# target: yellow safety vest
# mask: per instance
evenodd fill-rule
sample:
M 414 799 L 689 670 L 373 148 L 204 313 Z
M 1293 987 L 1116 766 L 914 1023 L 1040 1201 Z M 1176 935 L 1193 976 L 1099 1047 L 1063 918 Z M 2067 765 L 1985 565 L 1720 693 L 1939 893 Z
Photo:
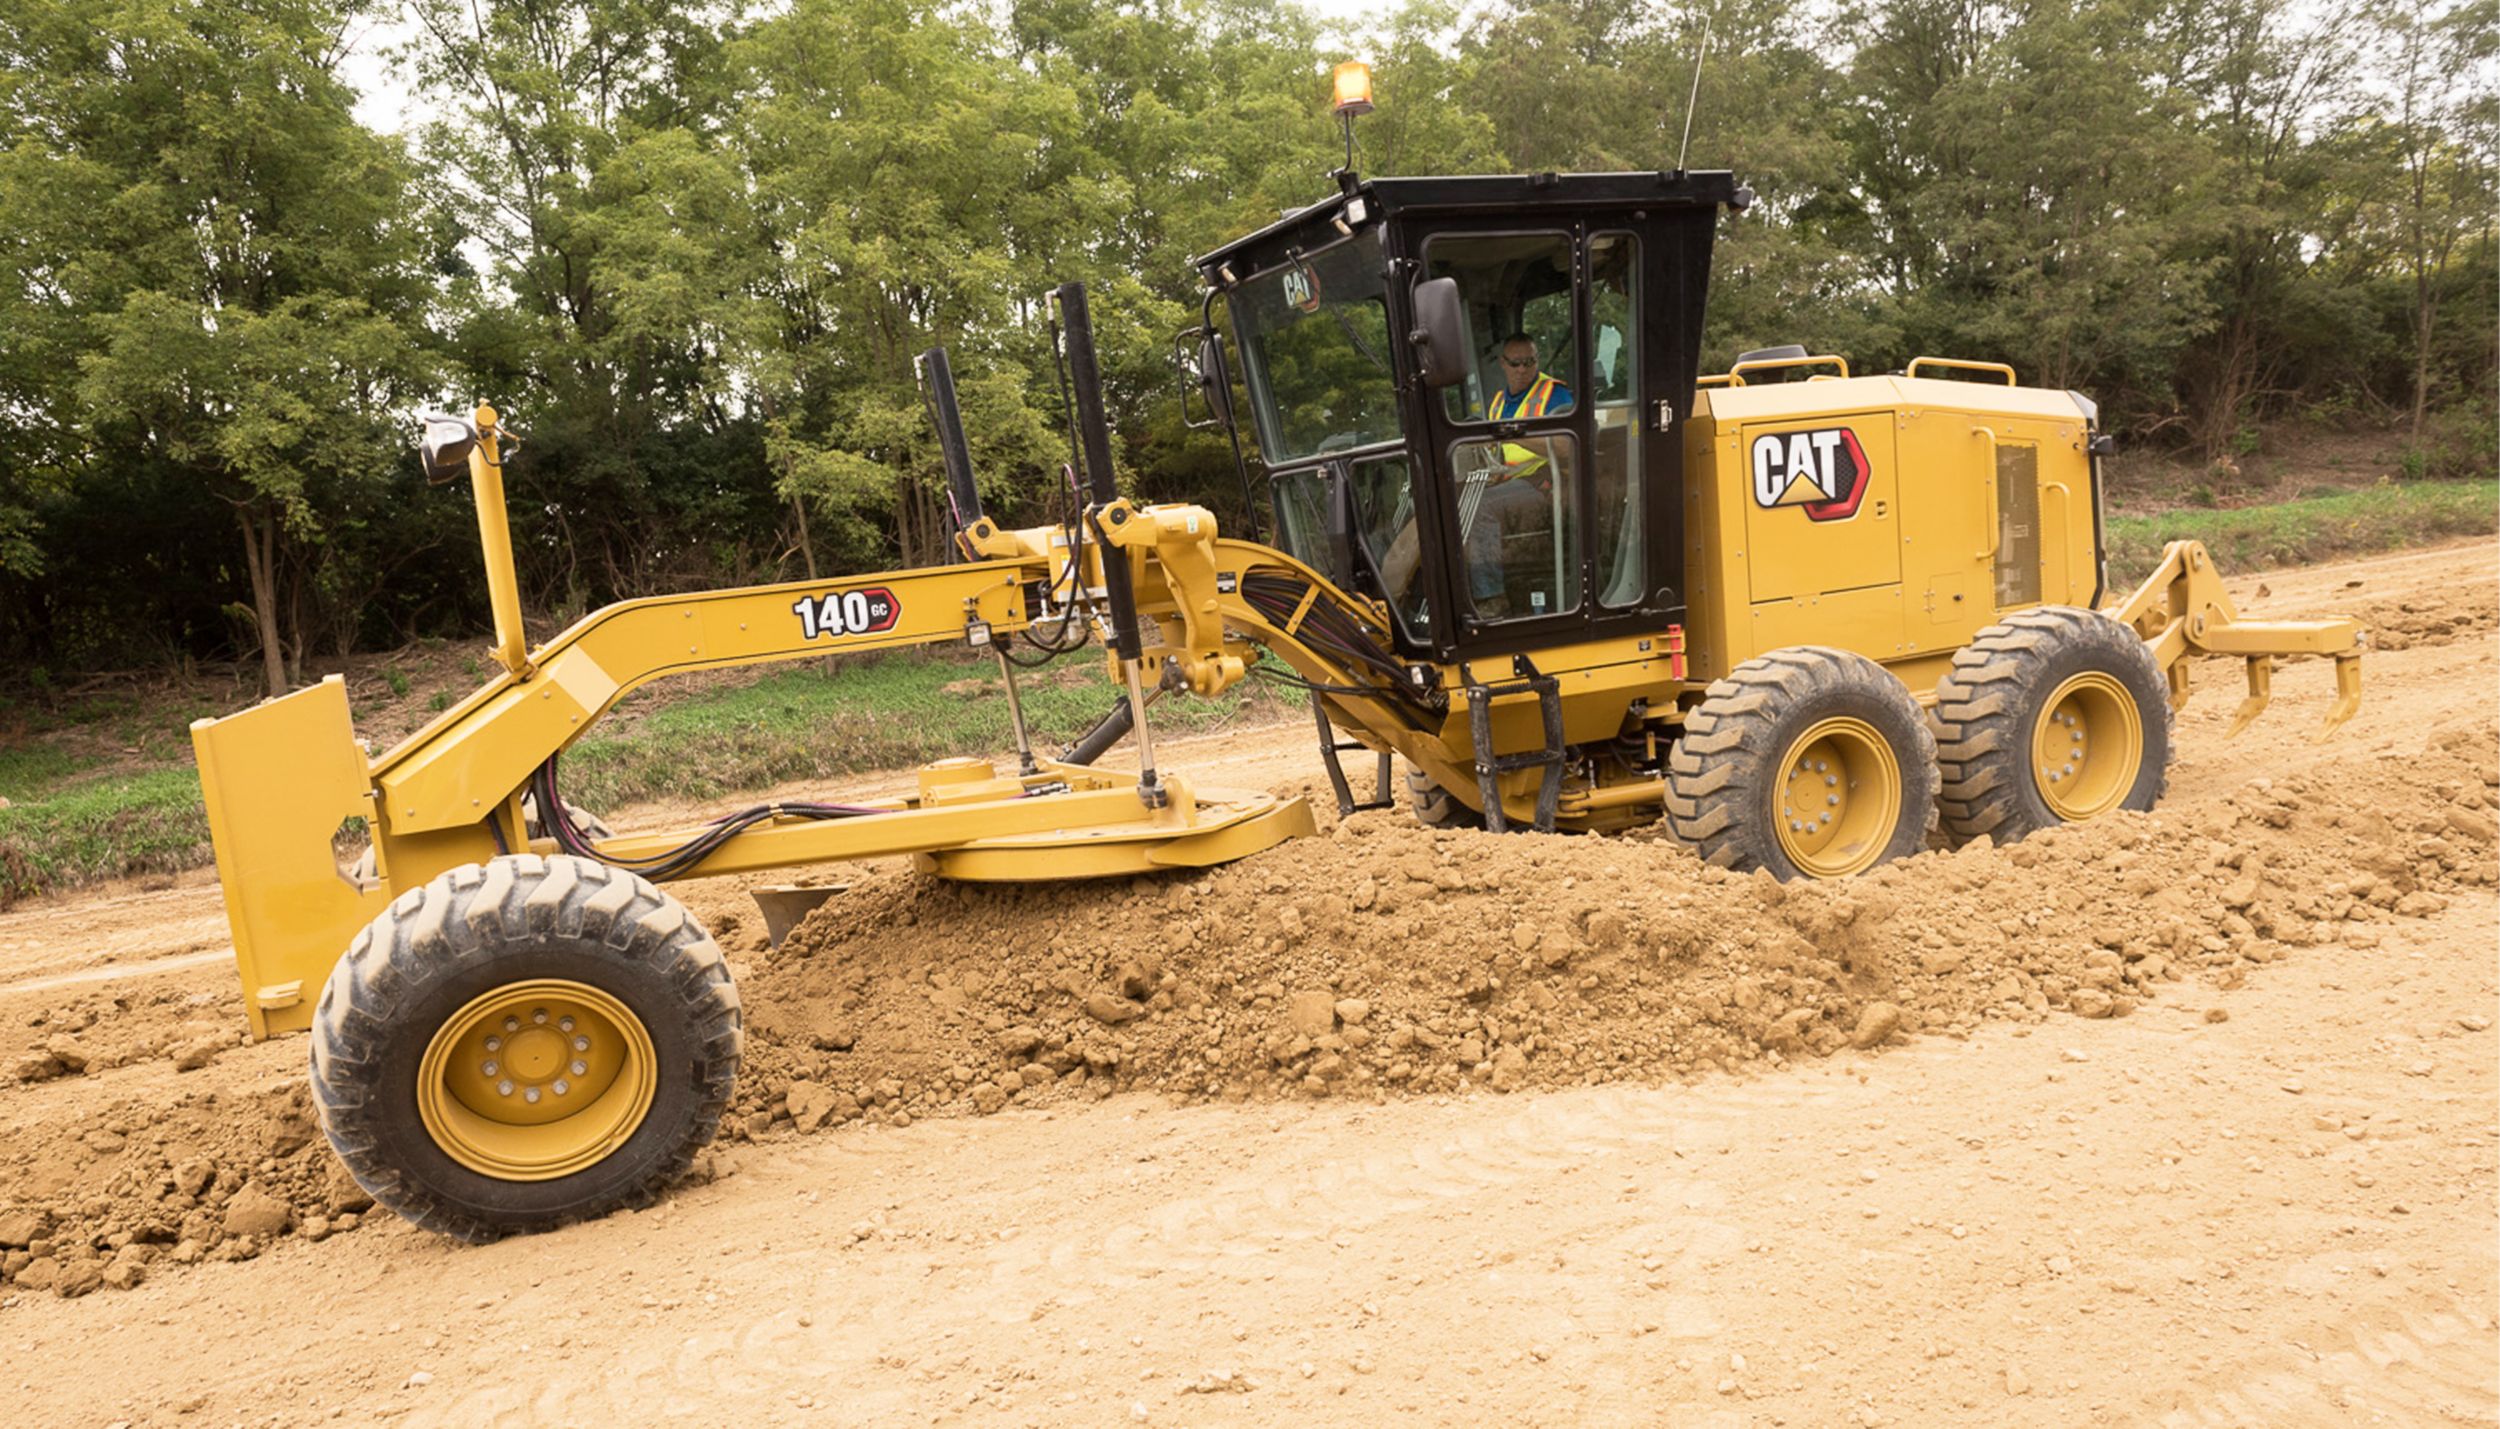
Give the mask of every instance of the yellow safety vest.
M 1547 406 L 1560 383 L 1552 376 L 1541 374 L 1530 387 L 1515 397 L 1506 389 L 1496 391 L 1488 403 L 1487 417 L 1491 420 L 1510 420 L 1541 417 L 1547 414 Z M 1504 410 L 1507 401 L 1510 409 Z
M 1487 419 L 1499 421 L 1543 417 L 1560 383 L 1552 376 L 1540 373 L 1530 387 L 1514 397 L 1506 388 L 1497 390 L 1488 403 Z M 1514 477 L 1534 476 L 1546 464 L 1543 456 L 1515 443 L 1503 443 L 1500 456 L 1504 465 L 1513 468 Z

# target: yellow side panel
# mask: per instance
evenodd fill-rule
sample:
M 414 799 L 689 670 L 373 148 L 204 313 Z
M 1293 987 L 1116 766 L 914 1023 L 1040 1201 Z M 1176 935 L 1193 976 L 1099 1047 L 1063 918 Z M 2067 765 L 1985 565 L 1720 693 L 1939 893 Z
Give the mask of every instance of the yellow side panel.
M 2040 458 L 2042 543 L 2044 570 L 2044 600 L 2091 609 L 2097 602 L 2102 578 L 2095 538 L 2096 495 L 2092 488 L 2086 434 L 2080 424 L 2062 424 L 2043 441 Z
M 1737 452 L 1744 498 L 1745 547 L 1738 557 L 1749 566 L 1750 597 L 1754 602 L 1899 583 L 1901 576 L 1892 418 L 1889 412 L 1812 415 L 1742 427 Z M 1871 654 L 1889 653 L 1895 637 L 1889 636 Z
M 2025 413 L 1914 407 L 1901 414 L 1899 443 L 1905 586 L 1910 596 L 1905 632 L 1908 649 L 1923 650 L 1962 645 L 2005 610 L 2040 602 L 2091 606 L 2097 579 L 2089 466 L 2081 417 L 2051 421 Z M 2018 475 L 2032 487 L 2027 493 L 2007 489 L 2006 474 Z M 1996 398 L 1998 390 L 1980 386 L 1976 392 Z
M 1896 584 L 1756 603 L 1751 608 L 1750 646 L 1753 654 L 1805 643 L 1859 652 L 1879 661 L 1889 661 L 1899 654 L 1903 590 Z
M 1730 551 L 1745 543 L 1731 539 L 1728 524 L 1740 509 L 1731 491 L 1739 483 L 1738 426 L 1717 420 L 1714 407 L 1727 393 L 1706 389 L 1696 393 L 1694 414 L 1685 426 L 1685 593 L 1687 597 L 1687 668 L 1690 679 L 1705 685 L 1732 670 L 1747 654 L 1737 650 L 1747 630 L 1748 579 L 1741 563 L 1731 560 Z
M 334 675 L 319 684 L 225 719 L 195 722 L 191 731 L 251 1029 L 257 1039 L 306 1028 L 328 972 L 358 931 L 382 910 L 388 898 L 381 890 L 360 894 L 345 878 L 333 853 L 333 837 L 348 817 L 371 817 L 366 760 L 354 737 L 343 681 Z

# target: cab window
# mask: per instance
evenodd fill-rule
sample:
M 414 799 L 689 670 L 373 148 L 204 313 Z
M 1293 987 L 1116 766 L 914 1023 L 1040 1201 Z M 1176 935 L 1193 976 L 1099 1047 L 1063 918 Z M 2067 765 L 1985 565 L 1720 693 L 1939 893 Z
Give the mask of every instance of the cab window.
M 1231 295 L 1227 306 L 1243 356 L 1254 427 L 1262 454 L 1270 465 L 1283 465 L 1311 455 L 1375 444 L 1400 436 L 1380 238 L 1376 229 L 1255 276 Z
M 1592 550 L 1597 560 L 1596 587 L 1600 606 L 1618 609 L 1639 605 L 1646 593 L 1642 476 L 1642 432 L 1638 414 L 1639 294 L 1637 239 L 1626 232 L 1592 236 L 1589 245 L 1591 327 L 1591 400 L 1594 423 Z
M 1443 236 L 1433 239 L 1425 251 L 1429 277 L 1456 279 L 1462 297 L 1470 362 L 1469 375 L 1443 392 L 1450 421 L 1525 421 L 1569 415 L 1578 399 L 1569 380 L 1577 365 L 1571 244 L 1567 234 L 1532 234 Z
M 1580 532 L 1575 518 L 1578 447 L 1569 433 L 1554 433 L 1458 442 L 1451 450 L 1451 470 L 1455 481 L 1461 575 L 1460 595 L 1478 622 L 1534 619 L 1572 612 L 1580 606 Z

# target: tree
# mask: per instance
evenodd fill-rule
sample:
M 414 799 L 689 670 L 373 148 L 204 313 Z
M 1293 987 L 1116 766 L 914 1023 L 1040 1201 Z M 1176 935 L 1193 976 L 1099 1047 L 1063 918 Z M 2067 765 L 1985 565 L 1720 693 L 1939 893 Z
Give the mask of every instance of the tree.
M 2381 201 L 2397 240 L 2399 260 L 2411 284 L 2413 360 L 2409 435 L 2419 444 L 2433 384 L 2432 356 L 2445 277 L 2463 239 L 2494 230 L 2494 156 L 2490 148 L 2491 64 L 2500 54 L 2500 0 L 2466 0 L 2441 8 L 2429 0 L 2387 0 L 2379 12 L 2386 91 L 2385 139 L 2393 160 L 2392 183 Z
M 398 148 L 357 126 L 336 68 L 353 6 L 328 0 L 193 5 L 164 0 L 58 0 L 15 12 L 8 109 L 17 141 L 0 161 L 0 213 L 18 269 L 17 305 L 36 325 L 34 353 L 53 370 L 38 392 L 54 479 L 76 481 L 98 465 L 160 461 L 207 492 L 231 515 L 268 691 L 283 692 L 301 645 L 310 551 L 348 491 L 405 474 L 404 446 L 389 424 L 422 382 L 423 231 L 404 204 L 408 174 Z

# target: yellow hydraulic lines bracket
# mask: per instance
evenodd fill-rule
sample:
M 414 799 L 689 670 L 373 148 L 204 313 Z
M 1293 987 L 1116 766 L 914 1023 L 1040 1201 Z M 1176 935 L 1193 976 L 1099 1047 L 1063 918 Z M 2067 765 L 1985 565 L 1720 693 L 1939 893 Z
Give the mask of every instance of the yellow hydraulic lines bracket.
M 2321 739 L 2355 715 L 2361 697 L 2360 660 L 2365 638 L 2358 622 L 2346 616 L 2300 621 L 2248 621 L 2240 619 L 2208 552 L 2199 541 L 2172 541 L 2152 574 L 2124 601 L 2105 612 L 2133 627 L 2150 645 L 2168 677 L 2172 709 L 2183 707 L 2190 695 L 2190 660 L 2197 655 L 2237 656 L 2245 659 L 2248 692 L 2227 730 L 2234 737 L 2256 719 L 2271 699 L 2271 663 L 2278 657 L 2310 655 L 2334 658 L 2338 694 L 2316 736 Z

